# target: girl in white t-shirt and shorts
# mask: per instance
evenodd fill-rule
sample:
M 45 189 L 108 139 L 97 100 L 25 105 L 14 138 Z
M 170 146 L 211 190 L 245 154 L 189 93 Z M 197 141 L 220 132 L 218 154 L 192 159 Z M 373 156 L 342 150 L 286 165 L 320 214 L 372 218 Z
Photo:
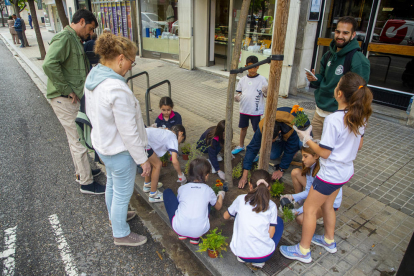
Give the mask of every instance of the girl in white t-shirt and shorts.
M 254 171 L 251 176 L 249 184 L 249 193 L 238 196 L 223 215 L 224 219 L 229 219 L 231 216 L 235 218 L 232 239 L 230 245 L 231 250 L 237 257 L 238 261 L 252 263 L 253 266 L 262 268 L 267 260 L 269 260 L 274 252 L 279 242 L 283 232 L 283 220 L 277 216 L 277 207 L 275 203 L 270 200 L 270 193 L 271 175 L 265 170 L 260 169 Z
M 210 230 L 209 216 L 209 211 L 212 205 L 217 210 L 221 209 L 225 193 L 224 191 L 220 191 L 217 196 L 214 192 L 211 187 L 205 184 L 211 171 L 211 166 L 207 159 L 203 158 L 196 158 L 189 164 L 189 175 L 188 177 L 189 183 L 179 187 L 177 197 L 171 189 L 166 189 L 163 194 L 165 208 L 169 217 L 173 230 L 177 233 L 180 240 L 184 240 L 190 237 L 190 243 L 195 245 L 199 244 L 200 237 Z
M 173 165 L 178 175 L 178 181 L 183 185 L 186 181 L 185 175 L 181 170 L 178 158 L 178 145 L 186 140 L 186 133 L 185 128 L 181 125 L 175 125 L 169 130 L 158 128 L 146 128 L 148 140 L 148 148 L 147 146 L 148 159 L 151 165 L 151 176 L 146 176 L 145 179 L 143 189 L 144 192 L 149 192 L 149 202 L 153 203 L 155 202 L 163 202 L 163 194 L 156 189 L 162 187 L 162 183 L 158 182 L 162 164 L 159 157 L 163 156 L 166 152 L 170 152 Z
M 365 127 L 372 112 L 371 104 L 373 96 L 364 79 L 356 73 L 348 72 L 340 80 L 334 92 L 334 96 L 338 104 L 338 110 L 325 118 L 321 141 L 319 145 L 312 141 L 310 134 L 312 128 L 310 127 L 305 131 L 297 131 L 300 139 L 319 155 L 321 168 L 316 176 L 304 205 L 304 217 L 302 229 L 302 238 L 299 244 L 292 246 L 280 246 L 281 254 L 288 258 L 308 263 L 312 261 L 310 250 L 311 243 L 324 247 L 329 252 L 334 254 L 337 250 L 334 235 L 336 216 L 333 205 L 341 187 L 350 180 L 354 173 L 353 162 L 358 152 L 362 147 Z M 325 230 L 324 235 L 314 235 L 316 224 L 316 215 L 319 208 L 322 208 Z

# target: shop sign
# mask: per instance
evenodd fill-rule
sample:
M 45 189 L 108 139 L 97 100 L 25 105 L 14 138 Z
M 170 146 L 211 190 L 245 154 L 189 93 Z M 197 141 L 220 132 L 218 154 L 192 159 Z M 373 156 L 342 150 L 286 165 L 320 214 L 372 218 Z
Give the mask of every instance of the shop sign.
M 312 0 L 309 14 L 309 21 L 319 21 L 320 15 L 321 4 L 321 0 Z

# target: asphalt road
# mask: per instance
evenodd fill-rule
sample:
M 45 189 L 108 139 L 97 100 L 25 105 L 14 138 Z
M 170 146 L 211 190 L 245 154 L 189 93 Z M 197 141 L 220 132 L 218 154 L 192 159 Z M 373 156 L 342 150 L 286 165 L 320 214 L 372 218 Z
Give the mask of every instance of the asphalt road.
M 114 246 L 103 195 L 97 196 L 81 194 L 74 177 L 74 168 L 64 130 L 47 101 L 1 40 L 0 41 L 0 209 L 0 275 L 182 275 L 164 252 L 163 247 L 153 240 L 138 217 L 131 221 L 130 226 L 133 231 L 148 236 L 148 242 L 139 248 Z M 106 180 L 103 175 L 97 179 L 101 182 Z

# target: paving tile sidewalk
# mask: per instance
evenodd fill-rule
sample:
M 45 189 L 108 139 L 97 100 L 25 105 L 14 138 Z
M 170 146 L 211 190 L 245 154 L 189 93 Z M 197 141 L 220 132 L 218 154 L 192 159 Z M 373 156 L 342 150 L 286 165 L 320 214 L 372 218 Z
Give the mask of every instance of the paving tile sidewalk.
M 353 179 L 344 188 L 342 205 L 337 214 L 336 239 L 339 251 L 335 254 L 329 254 L 317 247 L 312 248 L 313 263 L 307 265 L 295 262 L 278 275 L 379 275 L 383 272 L 392 273 L 397 270 L 414 228 L 414 129 L 374 117 L 372 117 L 364 137 L 364 145 L 355 162 L 355 173 Z M 145 71 L 149 72 L 151 85 L 168 78 L 172 84 L 172 97 L 176 105 L 175 109 L 182 114 L 184 124 L 188 131 L 189 140 L 194 143 L 207 127 L 214 125 L 225 116 L 226 105 L 225 100 L 228 80 L 199 70 L 188 71 L 180 68 L 175 64 L 159 60 L 137 58 L 137 66 L 133 68 L 134 73 Z M 33 30 L 27 30 L 27 36 L 32 47 L 20 49 L 14 48 L 17 54 L 29 60 L 36 71 L 40 72 L 42 61 L 35 60 L 39 55 Z M 308 98 L 290 97 L 286 99 L 280 98 L 278 106 L 291 106 L 298 103 L 305 107 L 305 111 L 309 114 L 314 113 L 314 102 Z M 161 96 L 167 95 L 166 86 L 152 90 L 151 97 L 153 111 L 150 113 L 151 123 L 159 113 L 158 101 Z M 293 222 L 285 226 L 284 238 L 293 244 L 299 242 L 301 229 Z M 134 92 L 141 104 L 142 109 L 145 114 L 144 96 L 146 85 L 144 78 L 134 79 Z M 234 104 L 234 126 L 235 133 L 233 142 L 237 144 L 238 138 L 237 133 L 238 105 Z M 0 28 L 0 33 L 10 45 L 11 38 L 7 28 Z M 42 28 L 42 34 L 45 42 L 49 41 L 55 35 Z M 289 175 L 284 175 L 284 181 L 289 184 L 291 180 Z M 251 129 L 246 139 L 248 142 L 252 136 Z M 323 229 L 318 225 L 317 232 L 322 233 Z

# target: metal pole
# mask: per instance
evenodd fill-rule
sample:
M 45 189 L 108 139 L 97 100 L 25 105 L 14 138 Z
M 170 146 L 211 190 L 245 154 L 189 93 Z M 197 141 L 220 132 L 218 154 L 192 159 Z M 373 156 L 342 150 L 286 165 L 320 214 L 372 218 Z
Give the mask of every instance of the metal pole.
M 131 86 L 131 90 L 133 93 L 133 79 L 131 79 L 130 88 Z M 130 77 L 132 77 L 132 70 L 128 71 L 130 72 Z

